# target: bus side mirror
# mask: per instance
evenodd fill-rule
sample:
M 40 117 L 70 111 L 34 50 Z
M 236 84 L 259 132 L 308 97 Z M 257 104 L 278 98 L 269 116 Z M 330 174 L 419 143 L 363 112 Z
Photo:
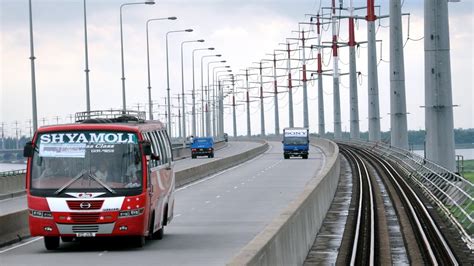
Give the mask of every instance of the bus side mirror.
M 34 153 L 34 146 L 32 142 L 30 141 L 26 143 L 24 147 L 23 154 L 24 157 L 33 157 Z
M 151 156 L 152 154 L 151 146 L 150 142 L 143 142 L 142 144 L 142 148 L 145 156 Z

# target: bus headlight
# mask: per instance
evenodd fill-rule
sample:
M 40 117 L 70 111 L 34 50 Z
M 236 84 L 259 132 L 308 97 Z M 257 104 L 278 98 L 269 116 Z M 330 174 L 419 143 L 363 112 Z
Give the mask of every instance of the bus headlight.
M 141 209 L 136 209 L 124 211 L 120 211 L 119 214 L 119 218 L 131 217 L 138 216 L 144 213 L 144 208 L 139 208 Z

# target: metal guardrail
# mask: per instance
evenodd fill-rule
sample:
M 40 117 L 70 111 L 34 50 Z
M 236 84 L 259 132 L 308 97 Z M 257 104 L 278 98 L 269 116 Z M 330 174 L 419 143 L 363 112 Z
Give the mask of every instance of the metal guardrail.
M 18 175 L 22 174 L 26 174 L 26 169 L 22 169 L 20 170 L 15 170 L 0 172 L 0 177 L 5 177 Z
M 379 142 L 352 141 L 346 143 L 371 150 L 392 161 L 397 163 L 407 175 L 409 181 L 421 189 L 423 193 L 438 209 L 442 216 L 446 218 L 460 234 L 463 240 L 470 249 L 474 250 L 473 234 L 474 236 L 474 184 L 467 180 L 463 177 L 444 168 L 414 153 Z

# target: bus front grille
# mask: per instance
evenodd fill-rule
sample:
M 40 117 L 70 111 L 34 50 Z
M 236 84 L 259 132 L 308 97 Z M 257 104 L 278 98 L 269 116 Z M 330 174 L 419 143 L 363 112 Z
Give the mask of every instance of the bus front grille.
M 95 223 L 99 221 L 99 219 L 100 213 L 74 213 L 70 215 L 71 218 L 74 223 L 83 224 Z
M 72 226 L 72 231 L 75 233 L 87 233 L 85 232 L 97 233 L 99 230 L 99 226 L 97 225 L 74 225 L 76 226 Z
M 68 207 L 72 210 L 97 210 L 101 209 L 104 202 L 104 200 L 66 200 Z

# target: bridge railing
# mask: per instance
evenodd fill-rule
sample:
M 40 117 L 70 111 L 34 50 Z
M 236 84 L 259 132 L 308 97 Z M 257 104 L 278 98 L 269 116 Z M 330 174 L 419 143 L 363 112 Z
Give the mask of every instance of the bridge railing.
M 425 196 L 436 206 L 441 214 L 460 234 L 464 242 L 468 245 L 470 249 L 474 248 L 473 236 L 474 234 L 474 184 L 463 177 L 446 169 L 439 165 L 407 150 L 398 148 L 379 142 L 351 141 L 350 143 L 373 151 L 397 163 L 407 175 L 408 181 L 420 188 Z
M 8 171 L 0 172 L 0 177 L 16 176 L 17 175 L 26 174 L 26 169 L 22 169 L 20 170 L 12 170 Z M 26 165 L 25 166 L 26 168 Z

